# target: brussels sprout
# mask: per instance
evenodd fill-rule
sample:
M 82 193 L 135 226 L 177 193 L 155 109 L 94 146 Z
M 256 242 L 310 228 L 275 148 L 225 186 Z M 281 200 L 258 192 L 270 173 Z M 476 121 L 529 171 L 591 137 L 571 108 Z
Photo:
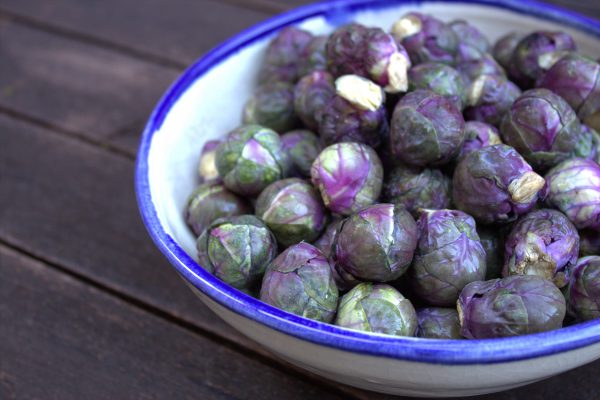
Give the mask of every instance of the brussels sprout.
M 561 328 L 566 311 L 566 304 L 565 299 L 560 290 L 551 282 L 538 276 L 518 275 L 496 280 L 474 282 L 467 285 L 461 293 L 457 305 L 461 327 L 461 335 L 469 339 L 478 339 L 514 336 L 548 331 Z
M 472 217 L 460 211 L 452 210 L 422 210 L 421 215 L 417 223 L 419 240 L 413 263 L 411 274 L 411 284 L 415 293 L 429 304 L 439 306 L 452 306 L 456 301 L 463 287 L 468 283 L 484 279 L 486 271 L 486 254 L 480 242 L 475 226 L 475 222 Z
M 517 221 L 506 239 L 503 276 L 516 275 L 536 275 L 552 281 L 560 288 L 567 284 L 566 275 L 570 267 L 576 263 L 579 250 L 579 236 L 576 229 L 566 216 L 558 211 L 549 209 L 542 209 L 528 213 Z
M 294 86 L 285 82 L 270 82 L 262 85 L 256 88 L 250 99 L 246 103 L 243 113 L 243 122 L 246 124 L 259 124 L 272 129 L 278 132 L 284 132 L 292 129 L 298 125 L 298 120 L 294 112 Z
M 461 75 L 464 81 L 470 83 L 477 79 L 480 75 L 496 75 L 504 77 L 506 74 L 504 70 L 489 53 L 484 53 L 477 58 L 469 60 L 465 60 L 457 63 L 456 69 Z
M 199 237 L 196 244 L 200 263 L 203 267 L 220 279 L 238 289 L 248 289 L 260 281 L 266 267 L 277 254 L 277 245 L 273 235 L 262 221 L 251 215 L 242 215 L 218 219 L 208 226 Z
M 201 152 L 198 168 L 198 172 L 200 180 L 200 183 L 207 183 L 220 182 L 221 180 L 217 171 L 215 158 L 216 154 L 216 149 L 222 142 L 222 140 L 208 140 L 204 145 Z
M 503 266 L 504 248 L 504 239 L 505 235 L 502 229 L 498 229 L 498 227 L 480 226 L 476 228 L 480 238 L 480 242 L 486 253 L 486 273 L 485 280 L 495 279 L 500 278 Z
M 407 77 L 407 71 L 410 66 L 410 60 L 404 48 L 396 43 L 393 37 L 379 28 L 369 28 L 356 23 L 351 23 L 335 30 L 330 36 L 326 46 L 328 69 L 335 76 L 352 74 L 368 78 L 384 88 L 386 92 L 397 93 L 406 91 L 408 86 Z
M 600 231 L 600 165 L 591 160 L 586 160 L 578 158 L 574 158 L 562 162 L 549 171 L 545 177 L 548 187 L 547 202 L 562 211 L 578 229 L 588 229 Z
M 481 148 L 502 143 L 499 132 L 495 127 L 480 121 L 467 121 L 464 128 L 465 134 L 465 141 L 457 158 L 457 160 L 461 160 L 470 153 Z
M 280 137 L 284 153 L 285 151 L 291 160 L 292 166 L 294 171 L 302 176 L 309 177 L 312 164 L 322 149 L 318 138 L 313 132 L 306 130 L 295 130 L 286 133 Z
M 321 152 L 311 167 L 311 175 L 313 184 L 318 188 L 325 204 L 332 212 L 343 215 L 350 215 L 365 207 L 374 203 L 379 197 L 381 191 L 383 176 L 383 168 L 380 160 L 374 150 L 367 146 L 359 143 L 345 142 L 335 144 L 327 147 Z
M 595 129 L 600 129 L 600 64 L 593 60 L 584 56 L 573 53 L 562 58 L 555 63 L 545 74 L 539 82 L 538 87 L 549 89 L 566 100 L 572 108 L 576 111 L 579 118 Z
M 440 95 L 445 96 L 454 102 L 461 111 L 466 104 L 466 84 L 459 72 L 450 66 L 440 63 L 427 62 L 417 65 L 411 68 L 408 73 L 409 81 L 409 88 L 412 92 L 417 89 L 428 89 Z
M 259 73 L 259 83 L 263 83 L 280 81 L 294 83 L 301 77 L 299 60 L 306 47 L 311 41 L 313 37 L 310 33 L 301 29 L 293 27 L 286 27 L 281 30 L 270 43 L 267 48 L 263 63 Z
M 585 157 L 591 153 L 592 149 L 591 135 L 585 134 L 576 115 L 568 103 L 559 96 L 546 89 L 533 89 L 525 92 L 515 101 L 501 123 L 500 130 L 504 142 L 513 147 L 538 171 L 544 171 L 566 159 L 574 156 Z
M 464 112 L 466 119 L 481 121 L 496 126 L 500 124 L 504 115 L 510 108 L 513 103 L 521 94 L 520 89 L 513 83 L 502 76 L 498 75 L 481 75 L 472 82 L 467 90 L 467 107 Z
M 400 336 L 414 336 L 418 325 L 416 312 L 410 301 L 394 288 L 385 284 L 374 284 L 369 282 L 359 284 L 342 297 L 335 321 L 336 325 L 351 329 Z
M 290 171 L 290 159 L 284 151 L 278 134 L 270 129 L 257 125 L 243 125 L 229 133 L 224 141 L 217 149 L 215 158 L 218 172 L 225 186 L 230 190 L 236 193 L 248 196 L 258 195 L 264 188 L 274 181 L 284 178 Z
M 417 211 L 422 208 L 433 209 L 444 209 L 449 207 L 451 202 L 451 180 L 438 169 L 419 169 L 412 167 L 404 166 L 400 166 L 395 168 L 389 173 L 384 182 L 383 197 L 385 201 L 392 203 L 398 203 L 404 205 L 413 216 L 417 216 Z
M 332 75 L 324 71 L 315 71 L 305 76 L 296 84 L 294 92 L 294 109 L 296 114 L 309 129 L 317 130 L 319 125 L 324 107 L 328 104 L 335 94 L 335 90 L 334 81 Z
M 326 45 L 329 37 L 325 35 L 316 36 L 311 39 L 300 55 L 298 68 L 299 72 L 299 76 L 305 76 L 315 71 L 325 71 L 327 68 L 327 62 Z
M 341 226 L 334 243 L 334 257 L 336 264 L 358 279 L 382 282 L 394 280 L 406 272 L 412 260 L 417 241 L 417 229 L 414 219 L 402 205 L 387 204 L 383 203 L 370 206 L 363 209 L 345 220 Z
M 580 240 L 580 256 L 587 256 L 596 255 L 600 256 L 600 235 L 598 232 L 591 230 L 583 230 L 579 232 Z
M 510 222 L 533 208 L 545 184 L 544 178 L 534 172 L 529 164 L 512 147 L 500 144 L 486 147 L 472 152 L 459 162 L 454 172 L 453 183 L 453 201 L 457 207 L 473 216 L 482 223 L 503 222 Z
M 460 334 L 460 325 L 457 310 L 453 308 L 428 307 L 417 310 L 418 326 L 416 334 L 417 337 L 437 339 L 463 339 Z
M 508 71 L 512 70 L 514 65 L 513 56 L 515 50 L 520 41 L 525 37 L 525 34 L 520 32 L 511 32 L 499 38 L 495 43 L 492 50 L 492 55 L 501 66 Z
M 465 46 L 473 48 L 482 53 L 490 52 L 491 48 L 490 43 L 486 36 L 478 29 L 464 20 L 454 20 L 447 25 L 454 31 L 460 42 L 459 46 Z
M 581 124 L 583 132 L 583 135 L 589 135 L 591 138 L 592 148 L 590 154 L 586 158 L 590 159 L 594 161 L 600 165 L 600 134 L 596 130 L 592 129 L 585 124 Z
M 453 30 L 446 24 L 432 16 L 415 12 L 411 12 L 403 16 L 392 25 L 391 33 L 395 40 L 405 48 L 413 64 L 417 64 L 430 61 L 441 62 L 448 64 L 453 64 L 459 45 L 459 39 Z
M 383 90 L 377 85 L 365 78 L 355 75 L 345 75 L 335 80 L 336 94 L 326 105 L 322 112 L 319 124 L 319 133 L 323 142 L 327 145 L 342 142 L 355 142 L 364 143 L 376 148 L 388 134 L 389 128 L 384 101 L 385 97 Z
M 451 161 L 458 153 L 464 142 L 464 120 L 460 111 L 453 102 L 444 97 L 427 90 L 417 90 L 406 95 L 400 100 L 395 109 L 392 117 L 390 135 L 392 150 L 395 155 L 405 163 L 413 166 L 441 165 Z
M 216 183 L 208 183 L 198 186 L 190 195 L 187 201 L 185 218 L 188 225 L 197 237 L 215 220 L 219 218 L 251 213 L 252 208 L 246 201 L 228 190 L 220 184 Z
M 341 226 L 343 219 L 334 217 L 334 219 L 329 223 L 320 237 L 313 243 L 323 254 L 326 258 L 330 259 L 333 254 L 333 245 L 338 232 Z
M 569 284 L 566 294 L 569 314 L 582 321 L 600 318 L 600 256 L 588 256 L 580 259 L 572 270 L 570 275 Z
M 327 213 L 318 193 L 309 182 L 296 178 L 289 178 L 271 183 L 259 196 L 256 203 L 256 215 L 264 221 L 274 234 L 278 242 L 284 247 L 304 241 L 310 242 L 317 239 L 327 222 Z
M 564 32 L 536 31 L 524 37 L 518 44 L 513 53 L 513 57 L 516 68 L 523 77 L 526 78 L 530 86 L 538 79 L 551 67 L 553 63 L 568 52 L 577 50 L 575 44 L 571 36 Z
M 330 266 L 324 255 L 315 247 L 306 243 L 299 243 L 288 248 L 272 261 L 267 268 L 263 281 L 260 296 L 262 301 L 288 312 L 308 318 L 324 322 L 331 322 L 336 312 L 339 294 L 332 275 Z

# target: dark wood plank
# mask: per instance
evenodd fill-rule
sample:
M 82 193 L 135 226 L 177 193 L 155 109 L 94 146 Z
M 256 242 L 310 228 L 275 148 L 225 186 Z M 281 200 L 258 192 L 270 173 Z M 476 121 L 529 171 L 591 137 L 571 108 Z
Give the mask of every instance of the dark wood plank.
M 319 387 L 296 378 L 202 337 L 189 332 L 136 308 L 4 247 L 0 246 L 0 340 L 0 398 L 79 399 L 106 399 L 127 398 L 162 399 L 173 398 L 198 399 L 298 399 L 315 398 L 334 399 L 340 397 Z

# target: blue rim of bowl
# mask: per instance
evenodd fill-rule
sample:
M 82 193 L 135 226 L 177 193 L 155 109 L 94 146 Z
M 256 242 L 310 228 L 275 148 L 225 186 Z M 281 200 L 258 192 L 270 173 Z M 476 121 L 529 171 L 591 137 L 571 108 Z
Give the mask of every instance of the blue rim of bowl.
M 391 0 L 331 0 L 298 8 L 267 20 L 240 33 L 208 52 L 188 68 L 172 85 L 163 96 L 151 115 L 143 133 L 136 162 L 135 185 L 138 204 L 142 218 L 151 237 L 160 250 L 187 281 L 214 301 L 236 313 L 285 334 L 320 345 L 340 350 L 396 359 L 428 363 L 451 365 L 500 363 L 540 357 L 576 349 L 600 342 L 600 320 L 591 321 L 554 331 L 508 338 L 477 340 L 436 340 L 389 336 L 350 330 L 300 317 L 268 305 L 229 286 L 206 271 L 186 253 L 164 229 L 159 220 L 151 195 L 148 171 L 148 158 L 153 135 L 161 126 L 167 114 L 180 97 L 194 81 L 225 59 L 253 41 L 262 39 L 285 26 L 297 23 L 308 18 L 320 16 L 332 21 L 339 20 L 339 16 L 367 9 L 387 8 L 403 4 L 416 5 L 424 3 L 467 3 L 495 7 L 560 23 L 600 38 L 600 22 L 558 7 L 534 1 L 511 0 L 415 1 Z

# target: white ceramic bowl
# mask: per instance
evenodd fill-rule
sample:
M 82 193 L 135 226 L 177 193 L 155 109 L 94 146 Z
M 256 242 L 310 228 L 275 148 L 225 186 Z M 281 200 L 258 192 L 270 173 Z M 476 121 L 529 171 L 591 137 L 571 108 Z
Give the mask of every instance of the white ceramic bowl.
M 152 238 L 189 286 L 208 307 L 234 327 L 288 361 L 331 379 L 370 390 L 402 395 L 439 397 L 482 394 L 506 389 L 537 381 L 600 358 L 600 320 L 545 333 L 504 339 L 456 341 L 393 337 L 352 331 L 302 318 L 271 307 L 228 286 L 208 273 L 196 263 L 195 241 L 182 216 L 186 198 L 196 184 L 196 168 L 200 149 L 206 140 L 221 137 L 239 124 L 243 104 L 252 91 L 265 46 L 276 31 L 287 25 L 297 25 L 316 33 L 330 32 L 335 26 L 353 21 L 388 29 L 401 14 L 413 10 L 430 13 L 444 20 L 463 18 L 477 26 L 493 40 L 511 30 L 530 31 L 536 29 L 565 30 L 573 36 L 582 52 L 597 56 L 600 52 L 600 23 L 554 7 L 533 2 L 478 0 L 447 2 L 380 0 L 338 0 L 304 7 L 273 18 L 238 35 L 211 51 L 193 65 L 174 83 L 157 106 L 148 123 L 142 139 L 137 161 L 136 186 L 141 214 Z

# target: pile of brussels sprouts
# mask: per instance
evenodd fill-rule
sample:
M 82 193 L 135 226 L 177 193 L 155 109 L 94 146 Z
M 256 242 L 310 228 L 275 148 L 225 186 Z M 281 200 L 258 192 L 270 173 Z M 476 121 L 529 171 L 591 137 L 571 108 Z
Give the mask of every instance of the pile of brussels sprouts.
M 504 337 L 552 330 L 568 324 L 600 317 L 600 135 L 600 64 L 578 53 L 572 37 L 562 32 L 509 33 L 492 45 L 478 29 L 462 20 L 445 23 L 429 15 L 409 12 L 392 25 L 390 32 L 353 23 L 340 27 L 328 36 L 318 36 L 291 26 L 280 31 L 268 45 L 256 89 L 244 107 L 243 124 L 221 140 L 207 142 L 201 152 L 199 173 L 202 184 L 191 194 L 186 209 L 186 221 L 197 238 L 199 263 L 221 280 L 273 306 L 298 315 L 352 329 L 392 335 L 461 339 Z

